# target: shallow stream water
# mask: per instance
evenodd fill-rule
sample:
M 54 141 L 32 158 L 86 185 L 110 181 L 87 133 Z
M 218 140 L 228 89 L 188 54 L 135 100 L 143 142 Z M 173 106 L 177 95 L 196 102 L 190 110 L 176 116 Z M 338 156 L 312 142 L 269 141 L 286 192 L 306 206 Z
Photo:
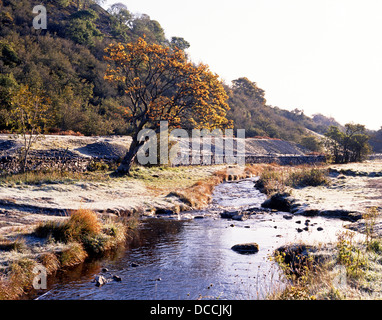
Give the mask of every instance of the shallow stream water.
M 219 211 L 252 207 L 259 207 L 266 197 L 254 188 L 253 178 L 238 182 L 227 182 L 216 187 L 213 196 L 213 201 L 208 209 L 173 218 L 149 218 L 144 220 L 133 241 L 128 247 L 102 260 L 84 263 L 49 280 L 49 289 L 36 299 L 44 299 L 129 300 L 136 299 L 140 300 L 161 299 L 170 300 L 199 299 L 265 299 L 267 295 L 283 286 L 283 278 L 277 264 L 269 259 L 273 251 L 284 244 L 302 241 L 313 243 L 326 243 L 336 240 L 336 234 L 343 229 L 344 221 L 317 217 L 309 217 L 295 216 L 291 219 L 286 219 L 286 213 L 276 212 L 253 215 L 251 219 L 244 221 L 235 221 L 220 219 Z M 231 250 L 232 245 L 253 242 L 259 244 L 259 252 L 251 255 L 242 255 Z M 92 281 L 96 275 L 102 275 L 111 281 L 101 287 L 96 287 Z M 123 280 L 119 282 L 111 280 L 113 275 L 117 275 Z M 307 231 L 296 231 L 305 227 L 305 223 L 309 224 Z M 190 220 L 190 215 L 199 218 Z

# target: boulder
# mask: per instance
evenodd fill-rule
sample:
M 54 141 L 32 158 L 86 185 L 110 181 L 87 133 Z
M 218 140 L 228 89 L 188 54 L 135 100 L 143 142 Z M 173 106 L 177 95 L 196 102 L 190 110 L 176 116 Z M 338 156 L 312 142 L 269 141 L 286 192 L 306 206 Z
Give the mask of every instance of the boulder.
M 311 246 L 302 245 L 296 244 L 291 245 L 287 245 L 279 248 L 274 252 L 283 258 L 283 262 L 289 267 L 289 270 L 285 270 L 290 274 L 301 275 L 307 265 L 309 268 L 314 260 L 310 259 L 309 260 L 310 252 L 315 249 Z
M 236 211 L 225 211 L 220 213 L 221 218 L 226 219 L 230 219 L 238 221 L 244 221 L 250 218 L 250 216 L 255 215 L 259 213 L 263 214 L 267 210 L 259 208 L 251 207 L 253 208 L 248 208 L 244 210 Z
M 237 211 L 225 211 L 221 213 L 220 214 L 221 218 L 226 219 L 232 219 L 232 217 L 237 215 L 240 213 Z
M 234 215 L 232 218 L 232 220 L 239 221 L 244 221 L 248 219 L 248 216 L 246 215 L 240 214 L 236 214 L 238 215 Z
M 361 219 L 362 219 L 362 213 L 354 211 L 351 211 L 339 209 L 337 210 L 325 210 L 320 212 L 320 215 L 325 217 L 332 218 L 338 218 L 342 220 L 347 221 L 355 222 Z
M 242 244 L 234 245 L 231 249 L 236 252 L 242 254 L 254 254 L 258 252 L 259 251 L 259 247 L 257 243 L 248 243 L 246 244 Z
M 123 281 L 122 280 L 122 278 L 121 277 L 117 275 L 113 275 L 113 277 L 112 277 L 114 281 L 119 282 Z
M 286 212 L 291 212 L 291 210 L 295 201 L 294 199 L 290 197 L 290 194 L 286 193 L 276 193 L 269 199 L 262 203 L 261 207 L 266 208 L 275 209 L 279 211 Z
M 95 278 L 95 285 L 98 287 L 100 287 L 107 283 L 107 279 L 104 276 L 98 275 Z
M 155 214 L 160 215 L 171 215 L 176 213 L 173 210 L 169 209 L 161 208 L 157 208 Z
M 275 250 L 275 254 L 282 258 L 283 262 L 289 267 L 284 271 L 288 274 L 293 274 L 297 276 L 301 276 L 305 272 L 306 268 L 314 269 L 321 264 L 331 257 L 331 253 L 320 250 L 316 247 L 310 245 L 298 244 L 289 245 L 283 246 Z

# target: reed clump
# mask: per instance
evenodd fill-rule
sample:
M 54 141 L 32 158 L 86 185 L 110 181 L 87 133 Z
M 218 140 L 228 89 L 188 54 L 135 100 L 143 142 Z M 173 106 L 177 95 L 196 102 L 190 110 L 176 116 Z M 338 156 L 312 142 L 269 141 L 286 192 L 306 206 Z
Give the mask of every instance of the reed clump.
M 290 167 L 272 166 L 264 169 L 260 175 L 259 179 L 256 183 L 256 187 L 262 192 L 268 195 L 271 195 L 278 192 L 285 192 L 287 187 L 298 188 L 302 188 L 311 186 L 316 187 L 316 186 L 329 185 L 330 181 L 327 170 L 322 168 L 302 166 L 303 167 Z
M 16 261 L 11 264 L 7 273 L 3 275 L 0 279 L 0 300 L 14 300 L 21 296 L 25 291 L 26 289 L 31 287 L 34 275 L 33 273 L 33 269 L 36 264 L 36 262 L 31 259 L 23 258 L 17 261 Z
M 52 221 L 40 224 L 35 230 L 35 235 L 42 238 L 50 238 L 56 241 L 67 243 L 77 243 L 81 245 L 88 254 L 102 253 L 111 249 L 124 241 L 125 241 L 127 228 L 124 223 L 110 220 L 102 222 L 96 213 L 91 210 L 85 209 L 80 209 L 71 212 L 68 220 L 61 222 Z M 82 259 L 86 256 L 75 247 L 75 250 Z

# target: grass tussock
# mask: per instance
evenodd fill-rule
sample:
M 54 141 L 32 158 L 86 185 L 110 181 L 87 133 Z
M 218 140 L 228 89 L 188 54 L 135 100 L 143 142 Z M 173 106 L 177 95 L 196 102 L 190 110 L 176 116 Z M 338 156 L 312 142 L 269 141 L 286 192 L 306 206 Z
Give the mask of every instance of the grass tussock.
M 295 171 L 290 172 L 287 177 L 285 182 L 287 186 L 293 187 L 295 188 L 311 186 L 316 187 L 314 186 L 329 185 L 329 179 L 327 175 L 327 171 L 323 169 L 315 168 L 303 168 Z
M 14 300 L 21 296 L 25 291 L 26 289 L 31 287 L 32 282 L 35 275 L 33 273 L 33 269 L 37 262 L 27 258 L 23 258 L 16 262 L 13 262 L 10 267 L 7 275 L 3 275 L 0 279 L 0 300 Z
M 39 224 L 35 229 L 33 235 L 45 239 L 48 243 L 53 242 L 62 245 L 62 249 L 58 252 L 44 252 L 40 254 L 33 259 L 25 258 L 25 255 L 13 262 L 0 279 L 0 300 L 13 300 L 17 299 L 31 288 L 34 276 L 33 269 L 37 264 L 43 265 L 46 269 L 49 275 L 62 268 L 71 267 L 83 262 L 88 257 L 94 255 L 103 254 L 124 244 L 129 230 L 137 226 L 135 217 L 119 221 L 110 218 L 102 219 L 92 210 L 82 209 L 71 212 L 69 218 L 63 222 L 51 221 Z M 19 252 L 23 252 L 28 249 L 27 245 L 23 239 L 18 239 L 11 241 L 4 239 L 0 239 L 0 250 Z
M 273 166 L 265 168 L 261 174 L 259 179 L 256 183 L 256 187 L 262 192 L 271 195 L 278 192 L 285 192 L 287 187 L 300 188 L 311 186 L 316 187 L 316 186 L 327 185 L 330 183 L 327 170 L 322 168 L 305 166 L 299 167 L 289 167 Z
M 69 244 L 68 248 L 59 253 L 59 260 L 61 267 L 65 268 L 66 267 L 71 267 L 83 262 L 88 256 L 87 252 L 84 249 L 83 245 L 77 242 L 73 242 Z
M 61 265 L 60 261 L 58 257 L 55 253 L 51 252 L 46 252 L 44 253 L 43 253 L 38 257 L 37 262 L 42 265 L 46 268 L 47 274 L 52 274 L 56 271 L 60 269 Z
M 50 238 L 56 241 L 66 243 L 77 243 L 81 245 L 88 254 L 98 254 L 109 250 L 126 240 L 127 226 L 123 223 L 110 220 L 102 222 L 96 213 L 87 209 L 80 209 L 75 211 L 71 212 L 69 219 L 63 222 L 52 222 L 52 221 L 41 224 L 35 229 L 35 235 L 41 238 Z M 84 259 L 84 255 L 75 247 L 72 249 L 80 254 L 77 255 Z

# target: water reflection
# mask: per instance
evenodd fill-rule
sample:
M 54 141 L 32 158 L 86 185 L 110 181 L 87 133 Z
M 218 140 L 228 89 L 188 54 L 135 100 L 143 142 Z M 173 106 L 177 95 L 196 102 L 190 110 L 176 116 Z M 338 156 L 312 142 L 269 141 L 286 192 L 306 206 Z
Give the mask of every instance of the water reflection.
M 41 299 L 196 299 L 201 297 L 205 298 L 236 299 L 255 299 L 267 292 L 259 293 L 277 276 L 277 268 L 266 261 L 268 252 L 265 247 L 256 255 L 249 256 L 237 254 L 230 249 L 237 241 L 253 239 L 257 239 L 255 231 L 242 227 L 230 227 L 228 221 L 209 218 L 201 221 L 175 221 L 149 220 L 144 222 L 137 238 L 123 256 L 115 260 L 109 259 L 91 264 L 85 264 L 66 274 L 64 282 L 59 279 Z M 121 283 L 111 282 L 100 288 L 96 288 L 91 281 L 96 273 L 101 272 L 101 267 L 109 269 L 107 275 L 117 274 L 123 279 Z M 263 279 L 267 276 L 272 276 L 268 279 Z

